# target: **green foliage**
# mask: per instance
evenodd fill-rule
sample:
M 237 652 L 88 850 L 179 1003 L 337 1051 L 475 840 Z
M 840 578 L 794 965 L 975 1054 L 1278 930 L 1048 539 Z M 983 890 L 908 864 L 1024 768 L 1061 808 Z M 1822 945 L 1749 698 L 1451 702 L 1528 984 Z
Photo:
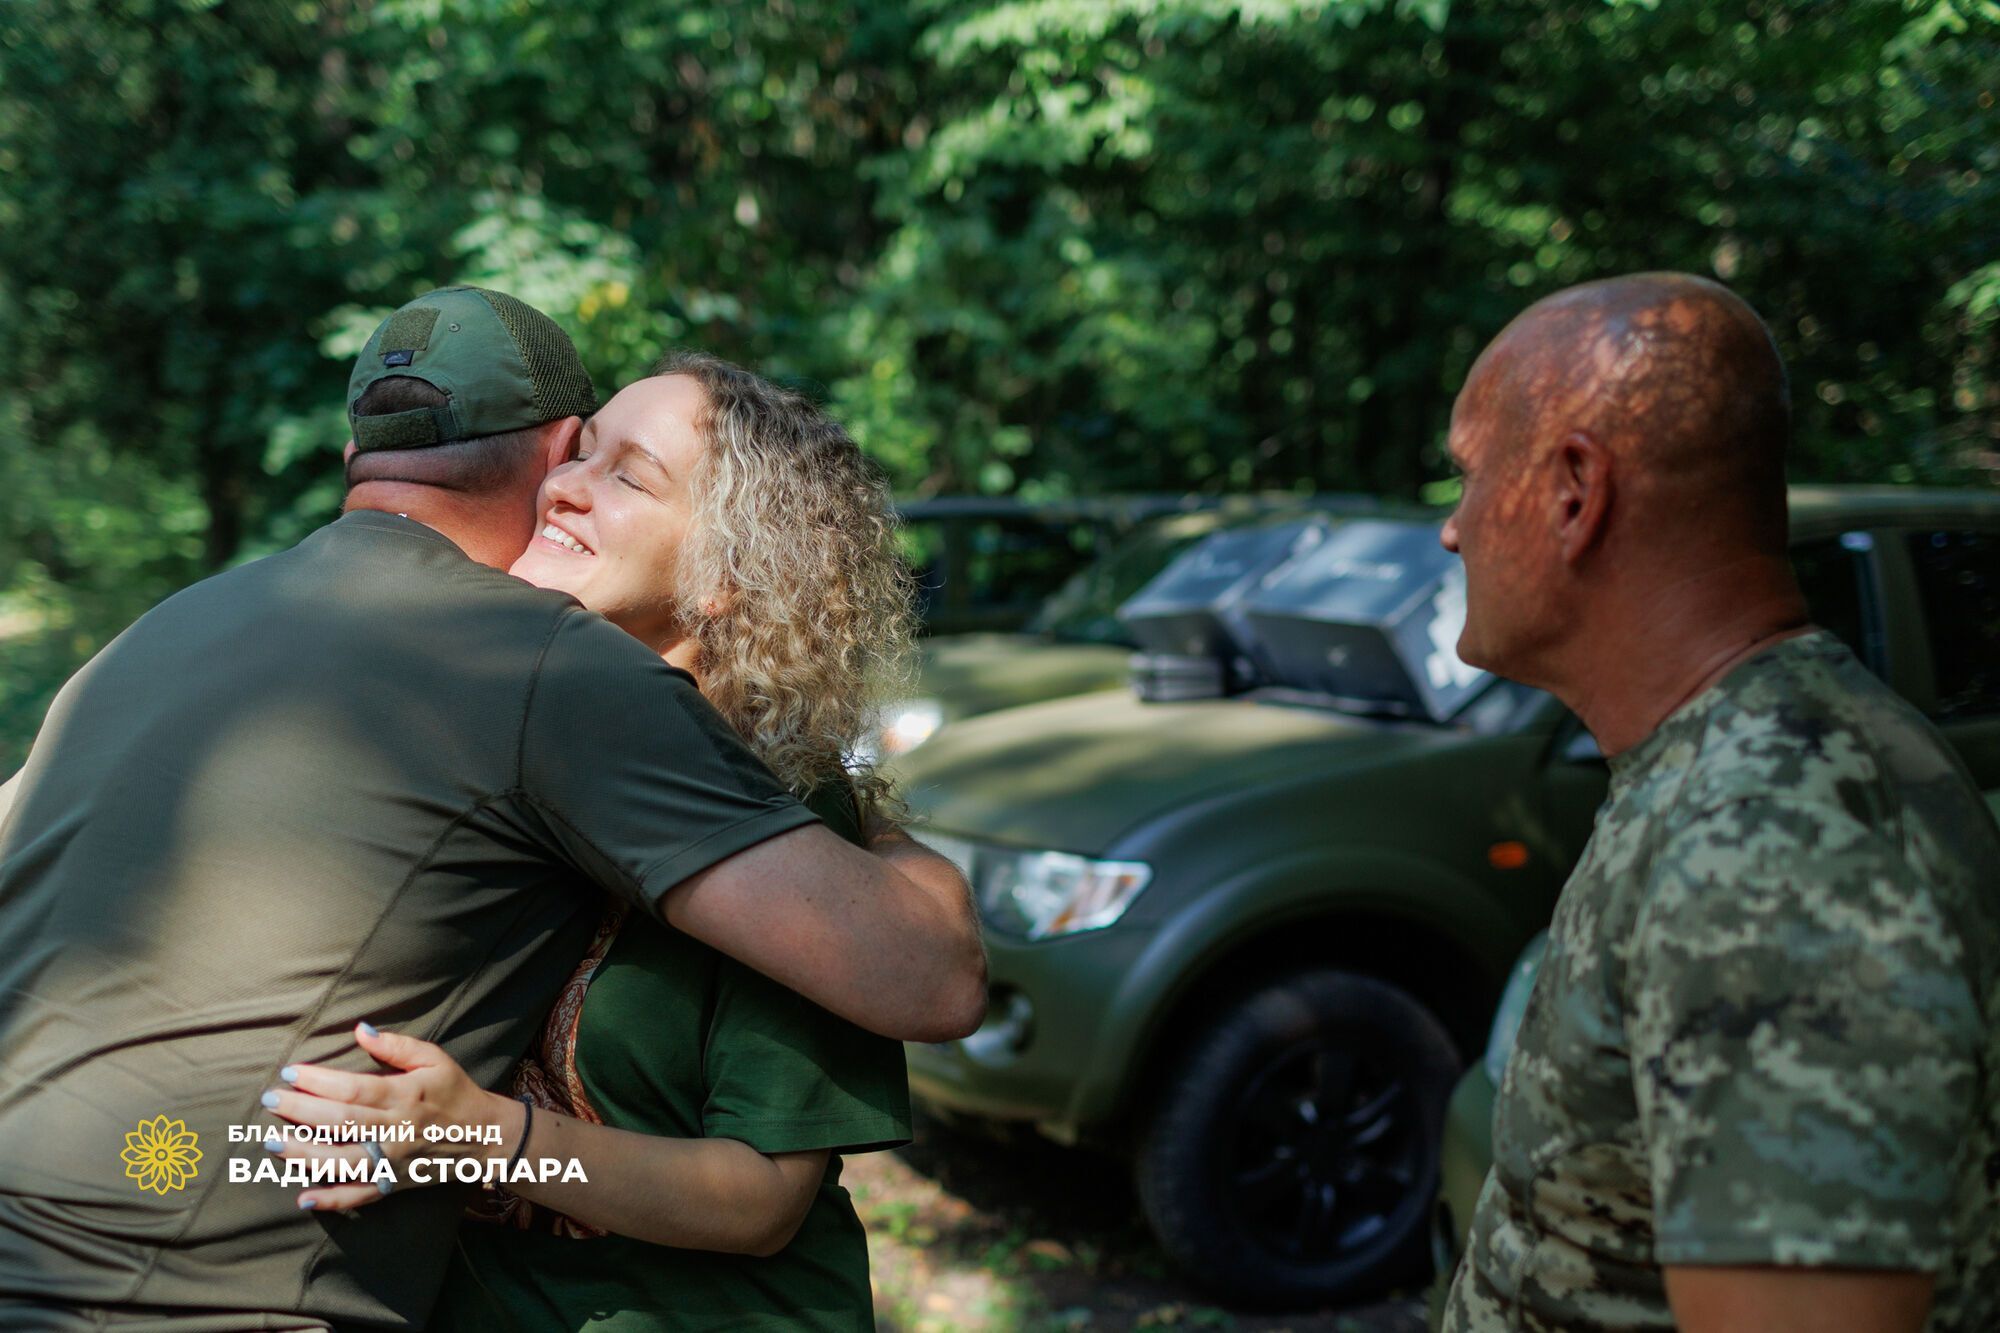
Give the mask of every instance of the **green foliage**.
M 1448 404 L 1474 353 L 1523 304 L 1570 281 L 1647 267 L 1715 272 L 1769 317 L 1794 373 L 1801 479 L 1990 480 L 2000 464 L 2000 115 L 2000 6 L 1992 0 L 1686 0 L 938 0 L 529 5 L 522 0 L 21 0 L 0 10 L 0 506 L 0 627 L 54 626 L 0 641 L 0 764 L 15 757 L 55 678 L 145 605 L 202 573 L 293 541 L 337 508 L 345 363 L 382 313 L 427 287 L 464 279 L 508 289 L 564 321 L 605 391 L 639 374 L 671 344 L 697 344 L 823 389 L 904 490 L 1063 495 L 1122 489 L 1338 488 L 1435 495 Z

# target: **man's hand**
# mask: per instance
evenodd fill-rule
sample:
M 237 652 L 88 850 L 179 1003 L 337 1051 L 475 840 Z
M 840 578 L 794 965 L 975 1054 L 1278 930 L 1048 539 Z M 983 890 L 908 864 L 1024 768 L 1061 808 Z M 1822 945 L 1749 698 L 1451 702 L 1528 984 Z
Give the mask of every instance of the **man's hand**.
M 873 851 L 859 849 L 821 825 L 793 830 L 757 844 L 682 882 L 664 896 L 660 909 L 668 922 L 864 1028 L 903 1041 L 939 1042 L 967 1036 L 978 1027 L 986 1010 L 986 962 L 978 922 L 964 878 L 952 863 L 904 834 L 871 830 Z
M 1686 1333 L 1875 1333 L 1919 1333 L 1932 1305 L 1934 1276 L 1916 1272 L 1734 1266 L 1730 1267 L 1667 1266 L 1664 1270 L 1666 1292 L 1677 1326 Z

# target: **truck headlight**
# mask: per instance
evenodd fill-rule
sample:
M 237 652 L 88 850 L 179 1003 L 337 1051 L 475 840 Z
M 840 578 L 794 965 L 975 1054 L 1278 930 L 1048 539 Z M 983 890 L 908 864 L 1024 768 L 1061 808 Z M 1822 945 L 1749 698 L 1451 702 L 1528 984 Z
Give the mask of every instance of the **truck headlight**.
M 918 830 L 921 840 L 956 863 L 971 885 L 987 924 L 1001 933 L 1036 940 L 1106 927 L 1116 922 L 1151 879 L 1151 867 L 1144 862 L 1097 860 L 1063 852 L 1019 850 Z
M 978 876 L 974 883 L 987 920 L 998 929 L 1034 940 L 1106 927 L 1116 922 L 1151 879 L 1151 867 L 1141 862 L 1103 861 L 1055 851 L 1027 852 L 983 847 L 976 859 Z
M 1494 1017 L 1484 1058 L 1484 1067 L 1496 1090 L 1501 1084 L 1507 1062 L 1514 1047 L 1547 943 L 1547 932 L 1543 931 L 1535 936 L 1522 951 L 1510 975 Z

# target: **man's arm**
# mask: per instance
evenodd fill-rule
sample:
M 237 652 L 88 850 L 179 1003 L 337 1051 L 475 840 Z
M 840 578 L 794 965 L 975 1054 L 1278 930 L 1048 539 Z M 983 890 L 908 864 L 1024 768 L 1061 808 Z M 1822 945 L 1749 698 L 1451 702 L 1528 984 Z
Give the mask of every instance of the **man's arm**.
M 1717 1267 L 1669 1266 L 1664 1269 L 1666 1291 L 1677 1326 L 1686 1333 L 1729 1333 L 1750 1328 L 1765 1333 L 1918 1333 L 1927 1318 L 1933 1298 L 1934 1276 L 1916 1272 L 1732 1266 Z
M 867 852 L 834 834 L 788 793 L 699 692 L 692 680 L 599 616 L 569 615 L 552 633 L 522 725 L 518 809 L 527 835 L 602 887 L 652 907 L 670 923 L 867 1030 L 902 1040 L 946 1040 L 971 1033 L 983 1014 L 986 963 L 964 880 L 949 862 L 899 836 L 873 839 Z
M 660 900 L 666 921 L 867 1030 L 904 1041 L 936 1042 L 965 1037 L 977 1028 L 986 1010 L 986 960 L 976 915 L 964 878 L 953 864 L 901 832 L 880 837 L 864 852 L 819 824 L 788 831 L 746 849 L 684 880 Z
M 1932 1300 L 1933 1280 L 1957 1244 L 1948 1222 L 1959 1152 L 1975 1116 L 1983 1020 L 1950 925 L 1949 899 L 1905 864 L 1895 841 L 1836 806 L 1777 794 L 1726 802 L 1688 821 L 1662 848 L 1635 931 L 1626 985 L 1634 1092 L 1648 1149 L 1655 1216 L 1654 1244 L 1676 1319 L 1682 1329 L 1890 1333 L 1921 1328 Z

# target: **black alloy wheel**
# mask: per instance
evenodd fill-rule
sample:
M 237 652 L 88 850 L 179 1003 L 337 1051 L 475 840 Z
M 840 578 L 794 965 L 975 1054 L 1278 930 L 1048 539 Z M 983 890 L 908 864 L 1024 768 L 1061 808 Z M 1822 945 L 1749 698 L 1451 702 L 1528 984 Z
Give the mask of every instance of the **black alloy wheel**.
M 1280 1054 L 1238 1095 L 1228 1131 L 1232 1156 L 1224 1197 L 1236 1220 L 1270 1250 L 1302 1263 L 1327 1262 L 1389 1231 L 1398 1208 L 1419 1183 L 1427 1150 L 1421 1116 L 1403 1076 L 1316 1038 Z
M 1196 1281 L 1225 1298 L 1252 1305 L 1303 1307 L 1350 1299 L 1422 1273 L 1427 1222 L 1435 1188 L 1443 1111 L 1460 1066 L 1444 1027 L 1418 1002 L 1388 983 L 1326 969 L 1281 979 L 1232 1005 L 1199 1034 L 1168 1081 L 1165 1097 L 1142 1138 L 1135 1171 L 1142 1205 L 1166 1252 Z

